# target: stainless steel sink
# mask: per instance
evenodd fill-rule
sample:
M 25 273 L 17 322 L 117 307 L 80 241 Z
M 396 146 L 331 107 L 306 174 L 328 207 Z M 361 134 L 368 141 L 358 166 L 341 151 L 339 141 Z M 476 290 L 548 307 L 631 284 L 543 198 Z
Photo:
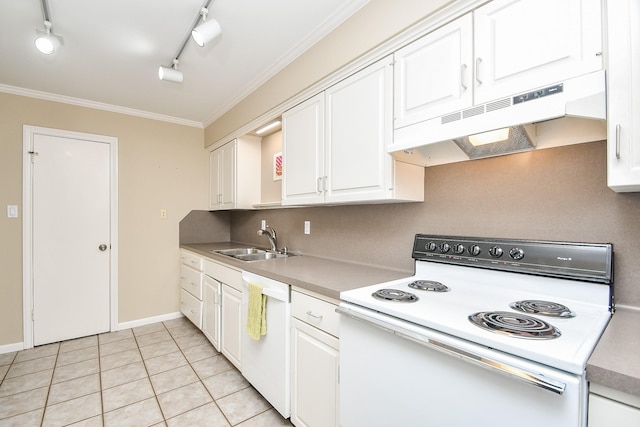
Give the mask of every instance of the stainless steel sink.
M 265 253 L 266 251 L 261 249 L 253 248 L 232 248 L 234 249 L 218 250 L 213 250 L 210 252 L 234 257 L 240 255 L 245 255 L 261 253 Z
M 216 250 L 209 251 L 210 252 L 235 258 L 236 259 L 244 261 L 255 261 L 282 258 L 287 258 L 293 254 L 285 253 L 285 254 L 277 252 L 254 248 L 232 248 L 234 249 Z
M 235 255 L 234 257 L 241 260 L 246 261 L 250 261 L 263 260 L 281 258 L 287 258 L 290 254 L 283 254 L 275 252 L 264 252 L 260 253 L 256 253 L 243 255 Z

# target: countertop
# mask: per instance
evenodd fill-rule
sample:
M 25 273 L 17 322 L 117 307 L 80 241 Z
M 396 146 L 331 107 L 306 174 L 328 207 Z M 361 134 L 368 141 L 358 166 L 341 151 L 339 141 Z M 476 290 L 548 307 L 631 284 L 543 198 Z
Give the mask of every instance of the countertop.
M 181 244 L 180 247 L 194 252 L 218 262 L 285 283 L 297 288 L 321 295 L 335 301 L 339 300 L 341 291 L 343 291 L 411 276 L 413 272 L 402 271 L 382 268 L 376 266 L 353 263 L 305 255 L 276 259 L 246 262 L 227 256 L 211 253 L 212 250 L 246 247 L 248 245 L 231 242 L 218 242 L 220 243 L 197 244 Z
M 238 247 L 247 247 L 247 245 L 231 242 L 221 242 L 205 244 L 181 244 L 181 248 L 187 249 L 218 262 L 289 284 L 294 287 L 337 301 L 342 291 L 411 276 L 413 272 L 401 271 L 360 264 L 328 259 L 305 255 L 262 261 L 245 262 L 226 256 L 213 253 L 210 251 Z M 591 382 L 631 395 L 640 396 L 640 335 L 636 329 L 640 324 L 640 310 L 618 308 L 587 364 L 587 379 Z
M 609 324 L 587 364 L 587 379 L 591 382 L 605 386 L 615 390 L 636 396 L 640 396 L 640 334 L 637 329 L 640 325 L 640 310 L 624 308 L 618 308 L 614 314 Z

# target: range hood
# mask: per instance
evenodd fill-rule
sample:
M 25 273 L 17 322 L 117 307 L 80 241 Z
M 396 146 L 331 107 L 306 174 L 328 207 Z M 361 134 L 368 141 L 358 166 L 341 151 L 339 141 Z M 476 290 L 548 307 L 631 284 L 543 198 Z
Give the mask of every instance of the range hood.
M 394 143 L 387 148 L 396 160 L 424 166 L 429 166 L 500 155 L 537 148 L 545 148 L 606 139 L 606 88 L 604 71 L 596 72 L 502 98 L 403 127 L 394 130 Z M 517 135 L 518 139 L 475 147 L 469 143 L 467 136 L 509 127 L 512 135 Z

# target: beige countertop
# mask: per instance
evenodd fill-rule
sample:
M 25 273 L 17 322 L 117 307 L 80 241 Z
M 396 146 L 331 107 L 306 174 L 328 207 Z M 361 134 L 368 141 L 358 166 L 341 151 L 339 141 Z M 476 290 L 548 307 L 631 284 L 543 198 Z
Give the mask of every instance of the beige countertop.
M 640 310 L 622 308 L 618 308 L 612 318 L 609 324 L 587 364 L 587 379 L 591 382 L 633 395 L 640 396 L 640 333 L 638 329 L 640 325 Z
M 230 242 L 219 242 L 221 243 L 197 244 L 181 244 L 181 248 L 187 249 L 216 261 L 222 262 L 230 266 L 286 283 L 292 286 L 318 294 L 334 300 L 339 300 L 339 296 L 342 291 L 411 276 L 413 272 L 395 270 L 366 265 L 304 255 L 285 258 L 248 262 L 235 259 L 227 256 L 211 253 L 212 250 L 226 249 L 240 247 L 247 247 L 247 245 Z
M 263 261 L 244 262 L 227 256 L 211 253 L 212 250 L 227 249 L 237 247 L 246 247 L 247 245 L 230 242 L 205 244 L 184 244 L 180 246 L 216 261 L 247 271 L 289 284 L 293 286 L 337 301 L 342 291 L 411 276 L 412 272 L 394 270 L 359 264 L 304 255 Z M 591 382 L 633 395 L 640 396 L 640 333 L 636 330 L 640 324 L 640 311 L 618 308 L 587 365 L 587 379 Z

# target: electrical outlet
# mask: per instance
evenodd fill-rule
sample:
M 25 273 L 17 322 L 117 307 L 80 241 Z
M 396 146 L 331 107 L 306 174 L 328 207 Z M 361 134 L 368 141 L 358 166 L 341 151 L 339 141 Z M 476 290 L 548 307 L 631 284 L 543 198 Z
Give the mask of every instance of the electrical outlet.
M 161 210 L 160 208 L 160 219 L 167 219 L 167 209 L 162 208 Z
M 308 235 L 311 234 L 310 227 L 310 221 L 306 220 L 305 222 L 304 220 L 304 234 Z
M 263 229 L 263 231 L 266 227 L 266 220 L 262 219 L 264 220 L 261 220 L 261 229 Z

